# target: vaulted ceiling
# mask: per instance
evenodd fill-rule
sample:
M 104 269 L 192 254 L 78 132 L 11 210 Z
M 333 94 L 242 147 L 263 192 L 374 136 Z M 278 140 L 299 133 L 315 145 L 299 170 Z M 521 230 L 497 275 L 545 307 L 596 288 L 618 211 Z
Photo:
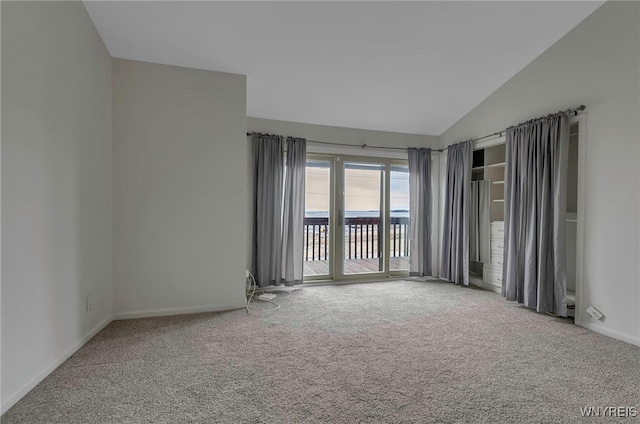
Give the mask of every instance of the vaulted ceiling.
M 285 2 L 85 1 L 85 6 L 112 56 L 122 58 L 247 75 L 247 116 L 328 125 L 432 135 L 438 136 L 574 27 L 604 2 L 598 1 L 521 1 L 339 2 Z

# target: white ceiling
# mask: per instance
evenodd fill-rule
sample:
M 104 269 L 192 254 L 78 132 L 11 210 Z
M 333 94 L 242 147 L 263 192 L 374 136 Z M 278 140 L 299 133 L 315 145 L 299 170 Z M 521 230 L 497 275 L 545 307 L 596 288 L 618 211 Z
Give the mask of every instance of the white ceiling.
M 122 58 L 247 75 L 247 116 L 337 126 L 421 134 L 439 135 L 463 116 L 601 5 L 603 1 L 509 2 L 225 2 L 147 1 L 143 2 L 85 1 L 85 6 L 112 56 Z

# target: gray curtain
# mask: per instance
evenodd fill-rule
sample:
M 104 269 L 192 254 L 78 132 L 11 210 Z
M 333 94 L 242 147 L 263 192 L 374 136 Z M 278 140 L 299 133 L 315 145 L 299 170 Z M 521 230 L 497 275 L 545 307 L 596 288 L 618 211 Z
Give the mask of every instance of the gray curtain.
M 471 182 L 471 200 L 470 223 L 470 260 L 475 262 L 490 263 L 490 181 L 484 180 Z
M 287 137 L 286 171 L 283 218 L 282 263 L 282 280 L 286 286 L 303 283 L 303 241 L 305 202 L 306 139 Z
M 561 113 L 509 128 L 506 133 L 505 206 L 505 243 L 502 293 L 509 300 L 515 300 L 540 312 L 549 312 L 566 317 L 566 238 L 565 234 L 566 182 L 569 136 L 569 124 L 567 114 Z
M 469 221 L 472 145 L 471 141 L 468 141 L 449 146 L 447 155 L 445 204 L 443 228 L 441 271 L 441 277 L 454 283 L 468 285 L 469 281 Z
M 423 149 L 409 148 L 408 153 L 409 177 L 409 195 L 410 205 L 409 222 L 410 264 L 410 276 L 432 276 L 432 263 L 431 233 L 432 211 L 431 164 L 431 149 Z
M 259 135 L 254 137 L 254 221 L 253 273 L 260 287 L 279 284 L 281 279 L 282 253 L 282 215 L 284 164 L 283 136 L 273 136 Z

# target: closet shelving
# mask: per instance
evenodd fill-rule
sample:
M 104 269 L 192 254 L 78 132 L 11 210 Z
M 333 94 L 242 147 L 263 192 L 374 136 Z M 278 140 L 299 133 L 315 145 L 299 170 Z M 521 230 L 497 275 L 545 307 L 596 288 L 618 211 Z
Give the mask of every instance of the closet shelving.
M 504 211 L 505 167 L 506 151 L 505 144 L 503 140 L 487 143 L 481 142 L 485 147 L 476 148 L 473 153 L 472 162 L 472 181 L 489 180 L 490 186 L 490 261 L 483 263 L 470 261 L 470 278 L 472 283 L 484 288 L 498 292 L 501 292 L 504 255 Z M 580 131 L 579 122 L 575 121 L 570 128 L 569 139 L 567 175 L 566 236 L 566 257 L 567 263 L 566 290 L 568 310 L 568 315 L 573 316 L 578 275 L 578 181 L 579 143 Z
M 505 158 L 506 152 L 504 143 L 490 147 L 473 151 L 472 181 L 483 180 L 487 180 L 491 182 L 490 203 L 491 201 L 490 212 L 491 221 L 504 221 L 504 184 Z
M 482 264 L 478 263 L 472 263 L 473 267 L 472 273 L 486 285 L 497 291 L 502 287 L 502 272 L 504 237 L 504 183 L 506 150 L 505 143 L 492 146 L 475 150 L 473 154 L 472 167 L 472 181 L 486 180 L 490 182 L 490 248 L 490 261 Z

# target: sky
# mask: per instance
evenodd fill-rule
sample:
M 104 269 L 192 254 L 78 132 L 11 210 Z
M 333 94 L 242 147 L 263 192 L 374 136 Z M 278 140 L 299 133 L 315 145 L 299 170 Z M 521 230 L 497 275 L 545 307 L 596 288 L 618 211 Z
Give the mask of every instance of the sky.
M 357 169 L 345 169 L 345 178 L 346 210 L 378 210 L 380 206 L 380 181 L 383 173 L 375 170 Z M 306 167 L 306 185 L 305 202 L 307 211 L 329 211 L 329 168 Z M 409 209 L 409 172 L 397 172 L 391 171 L 391 209 Z

